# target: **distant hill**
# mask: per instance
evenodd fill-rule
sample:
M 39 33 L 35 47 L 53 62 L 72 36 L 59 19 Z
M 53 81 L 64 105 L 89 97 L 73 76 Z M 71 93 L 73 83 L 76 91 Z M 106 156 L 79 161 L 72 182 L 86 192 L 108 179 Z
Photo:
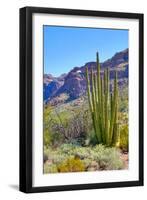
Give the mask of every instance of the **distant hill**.
M 87 66 L 89 70 L 89 72 L 92 67 L 95 72 L 96 70 L 96 62 L 88 62 L 83 66 L 79 67 L 75 67 L 70 71 L 66 74 L 64 74 L 59 77 L 54 77 L 50 74 L 45 74 L 44 77 L 44 91 L 43 89 L 44 95 L 44 102 L 51 102 L 63 100 L 64 101 L 63 97 L 67 100 L 72 100 L 78 98 L 86 93 L 86 86 L 85 71 Z M 124 86 L 126 84 L 128 84 L 128 49 L 124 49 L 126 50 L 117 53 L 110 59 L 106 60 L 105 62 L 101 63 L 101 74 L 103 74 L 104 69 L 108 67 L 109 67 L 110 71 L 110 79 L 114 79 L 114 70 L 118 69 L 117 70 L 118 72 L 119 84 L 120 88 Z

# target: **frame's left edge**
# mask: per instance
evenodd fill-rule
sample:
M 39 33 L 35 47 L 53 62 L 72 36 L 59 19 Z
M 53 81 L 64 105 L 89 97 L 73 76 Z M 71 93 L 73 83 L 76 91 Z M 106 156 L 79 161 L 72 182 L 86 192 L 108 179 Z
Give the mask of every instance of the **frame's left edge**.
M 26 188 L 26 158 L 25 160 L 26 154 L 25 156 L 26 149 L 25 130 L 26 125 L 25 120 L 25 64 L 26 66 L 25 59 L 25 52 L 26 46 L 25 41 L 26 23 L 26 11 L 23 7 L 23 9 L 20 9 L 19 14 L 19 54 L 19 114 L 20 112 L 19 117 L 19 190 L 25 192 Z
M 32 185 L 32 43 L 32 35 L 31 33 L 32 27 L 31 12 L 29 12 L 28 8 L 24 7 L 25 8 L 20 8 L 19 13 L 19 53 L 20 51 L 19 60 L 19 111 L 20 115 L 19 124 L 19 190 L 26 193 L 31 191 Z

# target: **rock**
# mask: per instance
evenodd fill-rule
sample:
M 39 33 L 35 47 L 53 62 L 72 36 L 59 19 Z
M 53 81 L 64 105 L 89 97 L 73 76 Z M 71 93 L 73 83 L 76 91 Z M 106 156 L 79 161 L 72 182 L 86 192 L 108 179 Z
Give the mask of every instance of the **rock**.
M 61 87 L 62 83 L 58 81 L 54 80 L 53 80 L 48 83 L 44 83 L 43 90 L 43 95 L 44 101 L 46 101 L 53 96 L 60 87 Z
M 52 160 L 53 159 L 48 159 L 47 162 L 48 165 L 51 165 L 53 163 Z
M 93 167 L 89 167 L 88 166 L 87 171 L 95 171 L 98 170 Z
M 73 100 L 78 98 L 86 94 L 86 89 L 87 87 L 85 75 L 86 67 L 88 67 L 89 71 L 93 68 L 94 73 L 96 73 L 96 62 L 89 62 L 84 65 L 85 66 L 78 67 L 74 67 L 69 73 L 61 75 L 60 77 L 53 77 L 53 76 L 49 74 L 50 75 L 45 74 L 44 77 L 44 101 L 53 101 L 54 98 L 58 97 L 62 94 L 66 94 L 69 96 L 69 100 Z M 109 67 L 110 71 L 110 79 L 113 79 L 115 74 L 114 72 L 117 68 L 118 69 L 118 73 L 119 85 L 121 87 L 125 84 L 124 79 L 128 79 L 128 49 L 125 50 L 117 53 L 112 57 L 112 58 L 105 61 L 106 62 L 101 63 L 101 76 L 104 72 L 104 69 Z
M 99 165 L 96 161 L 92 161 L 91 166 L 92 167 L 97 168 L 95 169 L 99 169 Z
M 96 161 L 92 161 L 90 165 L 88 166 L 87 171 L 94 171 L 99 170 L 99 165 Z
M 129 167 L 129 157 L 128 153 L 124 152 L 126 153 L 122 153 L 121 152 L 120 157 L 123 162 L 125 166 L 125 169 L 128 169 Z

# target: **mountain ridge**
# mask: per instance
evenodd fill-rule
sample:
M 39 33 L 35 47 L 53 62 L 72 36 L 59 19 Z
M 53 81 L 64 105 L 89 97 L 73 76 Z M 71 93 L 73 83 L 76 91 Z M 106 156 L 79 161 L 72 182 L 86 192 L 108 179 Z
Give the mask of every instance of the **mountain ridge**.
M 62 74 L 62 75 L 58 77 L 54 77 L 50 74 L 44 74 L 43 85 L 44 83 L 43 97 L 44 95 L 44 102 L 47 103 L 51 101 L 55 101 L 53 100 L 60 97 L 61 95 L 65 94 L 69 97 L 67 98 L 72 100 L 78 98 L 86 93 L 86 84 L 85 73 L 86 67 L 88 67 L 89 71 L 92 67 L 95 73 L 96 69 L 96 62 L 92 61 L 93 62 L 88 62 L 84 65 L 80 67 L 75 67 L 72 69 L 66 74 Z M 130 50 L 126 49 L 125 50 L 115 53 L 113 57 L 109 59 L 108 59 L 102 63 L 101 64 L 101 74 L 103 74 L 104 69 L 108 67 L 109 67 L 110 71 L 110 79 L 113 79 L 114 75 L 114 70 L 116 70 L 117 68 L 118 73 L 119 85 L 123 85 L 124 79 L 128 79 L 128 57 L 129 51 Z

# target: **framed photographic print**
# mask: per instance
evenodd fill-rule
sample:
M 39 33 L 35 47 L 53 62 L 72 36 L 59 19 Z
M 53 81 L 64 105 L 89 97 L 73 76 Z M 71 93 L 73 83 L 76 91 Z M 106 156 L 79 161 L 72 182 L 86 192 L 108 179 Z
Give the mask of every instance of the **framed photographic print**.
M 69 190 L 76 190 L 106 188 L 137 186 L 143 186 L 143 14 L 96 11 L 30 7 L 20 8 L 20 191 L 29 193 L 34 192 L 45 192 Z

